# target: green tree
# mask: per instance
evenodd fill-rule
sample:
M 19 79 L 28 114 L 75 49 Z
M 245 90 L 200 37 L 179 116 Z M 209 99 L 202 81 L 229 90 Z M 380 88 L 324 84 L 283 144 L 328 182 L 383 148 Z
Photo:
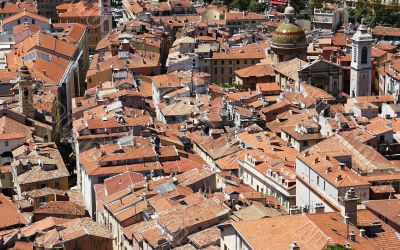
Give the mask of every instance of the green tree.
M 257 0 L 253 0 L 249 3 L 248 10 L 254 12 L 258 12 L 262 11 L 262 6 Z
M 360 22 L 363 17 L 365 22 L 368 26 L 373 27 L 377 25 L 386 25 L 396 27 L 400 27 L 400 5 L 393 3 L 388 5 L 386 4 L 382 4 L 380 0 L 359 0 L 356 4 L 356 8 L 349 10 L 349 21 L 353 23 Z
M 351 250 L 351 248 L 348 248 L 340 244 L 337 244 L 329 246 L 325 249 L 328 250 L 349 250 L 349 249 Z
M 305 1 L 303 0 L 291 0 L 290 3 L 291 6 L 295 9 L 296 13 L 300 13 L 301 11 L 305 9 Z

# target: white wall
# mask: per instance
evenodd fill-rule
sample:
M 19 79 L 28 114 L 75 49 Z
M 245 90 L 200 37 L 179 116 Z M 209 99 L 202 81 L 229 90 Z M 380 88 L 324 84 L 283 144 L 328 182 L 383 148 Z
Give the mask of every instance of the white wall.
M 5 140 L 1 140 L 0 143 L 0 154 L 4 154 L 3 153 L 8 151 L 10 152 L 16 148 L 24 144 L 25 140 L 25 138 L 17 138 L 15 139 Z M 6 146 L 6 141 L 9 144 L 7 145 Z
M 296 172 L 299 178 L 313 188 L 317 189 L 319 193 L 324 195 L 324 198 L 335 204 L 339 207 L 338 198 L 338 190 L 332 185 L 328 182 L 312 169 L 298 159 L 296 159 Z M 316 203 L 323 203 L 325 206 L 325 211 L 334 211 L 329 205 L 316 195 L 314 191 L 302 183 L 298 179 L 296 182 L 296 205 L 302 207 L 309 206 L 312 212 Z
M 221 240 L 220 242 L 221 250 L 226 250 L 224 249 L 233 250 L 248 250 L 252 249 L 240 236 L 236 231 L 231 225 L 227 225 L 223 227 L 223 230 L 221 230 Z
M 37 25 L 41 27 L 41 30 L 46 30 L 50 29 L 50 26 L 48 22 L 43 22 L 36 19 L 34 19 L 28 16 L 25 16 L 20 18 L 6 24 L 3 24 L 3 32 L 11 34 L 13 31 L 13 27 L 20 24 L 24 24 L 25 22 L 33 24 Z M 19 24 L 18 22 L 19 20 Z M 35 21 L 32 21 L 33 20 Z

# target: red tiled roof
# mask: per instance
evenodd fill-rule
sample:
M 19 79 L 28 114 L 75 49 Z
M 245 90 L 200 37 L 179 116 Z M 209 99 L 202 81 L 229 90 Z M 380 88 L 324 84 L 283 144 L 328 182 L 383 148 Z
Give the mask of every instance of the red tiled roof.
M 237 70 L 234 73 L 240 77 L 257 77 L 270 76 L 274 76 L 274 68 L 271 66 L 273 65 L 265 64 L 257 64 L 259 65 L 255 65 Z
M 23 215 L 19 213 L 17 206 L 7 197 L 4 195 L 0 193 L 0 229 L 10 227 L 16 226 L 20 224 L 28 224 L 28 222 Z
M 14 133 L 8 133 L 0 134 L 0 140 L 9 140 L 16 139 L 25 138 L 25 134 L 21 132 L 16 132 Z
M 376 35 L 383 36 L 381 35 L 387 36 L 400 37 L 400 28 L 388 27 L 380 26 L 376 26 L 373 30 L 373 34 Z
M 119 191 L 127 187 L 135 184 L 144 180 L 144 176 L 141 174 L 133 172 L 124 172 L 126 173 L 119 174 L 115 176 L 109 178 L 104 181 L 105 187 L 107 191 L 107 194 L 110 195 Z
M 20 13 L 7 18 L 3 20 L 3 24 L 6 24 L 17 20 L 26 16 L 30 17 L 30 18 L 38 20 L 44 22 L 48 23 L 49 21 L 49 19 L 45 17 L 35 14 L 31 13 L 27 11 L 24 11 Z

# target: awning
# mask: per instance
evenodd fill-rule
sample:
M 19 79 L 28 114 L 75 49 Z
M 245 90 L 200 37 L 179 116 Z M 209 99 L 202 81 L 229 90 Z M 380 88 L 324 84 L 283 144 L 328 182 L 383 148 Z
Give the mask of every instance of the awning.
M 271 4 L 276 5 L 285 5 L 286 7 L 287 3 L 288 2 L 275 1 L 271 1 Z

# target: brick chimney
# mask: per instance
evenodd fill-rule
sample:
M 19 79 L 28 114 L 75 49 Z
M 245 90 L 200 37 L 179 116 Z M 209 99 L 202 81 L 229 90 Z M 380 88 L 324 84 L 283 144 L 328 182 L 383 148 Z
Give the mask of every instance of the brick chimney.
M 357 225 L 357 204 L 360 198 L 356 196 L 356 193 L 354 188 L 350 188 L 346 193 L 342 199 L 342 207 L 343 205 L 342 211 L 342 215 L 345 219 L 345 224 L 349 223 L 355 226 Z

